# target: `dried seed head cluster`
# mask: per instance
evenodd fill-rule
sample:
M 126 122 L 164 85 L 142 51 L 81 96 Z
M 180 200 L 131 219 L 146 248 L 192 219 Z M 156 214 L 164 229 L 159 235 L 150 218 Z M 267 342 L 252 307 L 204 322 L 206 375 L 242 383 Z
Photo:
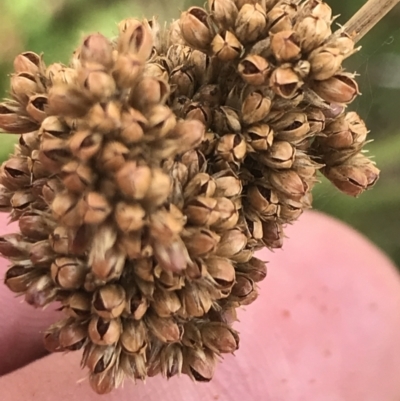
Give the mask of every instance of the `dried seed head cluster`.
M 168 378 L 183 372 L 198 381 L 210 381 L 220 354 L 233 352 L 239 347 L 238 333 L 232 328 L 238 306 L 250 304 L 257 296 L 256 284 L 266 276 L 266 264 L 253 255 L 260 247 L 281 248 L 284 228 L 312 204 L 311 189 L 317 181 L 318 169 L 345 193 L 356 196 L 375 183 L 379 171 L 362 152 L 368 131 L 358 114 L 344 110 L 359 92 L 353 75 L 344 71 L 340 63 L 355 51 L 352 39 L 341 33 L 331 34 L 332 15 L 329 6 L 320 0 L 294 1 L 208 0 L 208 10 L 192 7 L 167 29 L 161 30 L 156 21 L 127 19 L 119 24 L 119 35 L 113 42 L 96 33 L 85 38 L 67 66 L 57 63 L 46 67 L 41 57 L 29 51 L 16 57 L 11 82 L 11 99 L 0 104 L 0 126 L 4 131 L 21 135 L 13 155 L 1 166 L 0 207 L 19 223 L 20 232 L 0 237 L 0 252 L 13 263 L 4 277 L 7 286 L 37 308 L 59 300 L 66 317 L 52 326 L 45 335 L 45 346 L 52 351 L 83 350 L 82 365 L 89 369 L 91 386 L 99 393 L 109 392 L 126 378 L 144 379 L 160 373 Z

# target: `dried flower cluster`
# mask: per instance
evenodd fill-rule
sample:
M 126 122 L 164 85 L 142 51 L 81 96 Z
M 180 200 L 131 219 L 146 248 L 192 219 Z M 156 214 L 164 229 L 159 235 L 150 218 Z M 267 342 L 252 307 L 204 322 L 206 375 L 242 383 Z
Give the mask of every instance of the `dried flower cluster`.
M 250 304 L 257 296 L 256 283 L 266 277 L 265 263 L 253 256 L 260 247 L 281 248 L 284 226 L 296 220 L 312 204 L 311 192 L 318 169 L 342 191 L 355 196 L 372 186 L 378 177 L 378 170 L 362 152 L 368 131 L 357 114 L 344 109 L 359 93 L 354 76 L 341 68 L 342 61 L 354 52 L 354 42 L 342 33 L 331 35 L 332 13 L 328 5 L 320 0 L 294 1 L 209 0 L 209 10 L 192 6 L 164 31 L 156 22 L 130 19 L 120 22 L 118 38 L 111 42 L 99 33 L 85 38 L 67 67 L 57 63 L 46 67 L 41 57 L 29 51 L 16 57 L 11 82 L 11 99 L 0 104 L 0 126 L 4 131 L 21 135 L 18 146 L 1 168 L 0 207 L 19 223 L 20 232 L 0 237 L 0 252 L 13 262 L 4 279 L 8 287 L 38 308 L 59 300 L 67 317 L 50 328 L 45 337 L 46 347 L 53 352 L 83 349 L 82 365 L 89 368 L 91 386 L 102 394 L 120 385 L 125 377 L 142 379 L 160 373 L 168 378 L 182 372 L 199 381 L 211 380 L 219 355 L 233 352 L 239 347 L 238 333 L 232 328 L 238 306 Z

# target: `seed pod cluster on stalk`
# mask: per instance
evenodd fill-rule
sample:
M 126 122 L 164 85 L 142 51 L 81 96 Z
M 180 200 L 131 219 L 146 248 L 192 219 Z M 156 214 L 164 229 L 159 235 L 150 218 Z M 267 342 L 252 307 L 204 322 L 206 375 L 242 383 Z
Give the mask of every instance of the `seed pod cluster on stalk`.
M 353 75 L 343 70 L 341 62 L 355 51 L 353 40 L 342 33 L 331 34 L 332 12 L 327 4 L 319 0 L 295 1 L 209 0 L 207 9 L 192 6 L 167 28 L 162 30 L 156 21 L 122 20 L 117 38 L 112 41 L 99 34 L 88 35 L 81 43 L 68 66 L 56 63 L 46 67 L 41 57 L 29 51 L 16 57 L 11 82 L 11 99 L 0 104 L 0 128 L 21 137 L 13 155 L 2 165 L 0 179 L 0 208 L 19 224 L 20 232 L 0 237 L 0 253 L 12 262 L 4 280 L 8 287 L 35 307 L 42 307 L 54 301 L 60 302 L 66 318 L 51 326 L 45 336 L 45 346 L 52 351 L 73 351 L 83 349 L 82 366 L 88 368 L 90 384 L 98 393 L 107 393 L 122 383 L 124 378 L 141 379 L 159 374 L 168 378 L 183 373 L 198 381 L 210 381 L 220 355 L 237 351 L 240 337 L 233 327 L 238 307 L 252 303 L 257 297 L 257 283 L 266 277 L 266 264 L 253 255 L 259 248 L 282 248 L 285 226 L 295 221 L 312 203 L 311 191 L 317 180 L 318 169 L 345 193 L 356 196 L 373 185 L 380 173 L 362 151 L 368 131 L 358 114 L 344 110 L 359 92 Z

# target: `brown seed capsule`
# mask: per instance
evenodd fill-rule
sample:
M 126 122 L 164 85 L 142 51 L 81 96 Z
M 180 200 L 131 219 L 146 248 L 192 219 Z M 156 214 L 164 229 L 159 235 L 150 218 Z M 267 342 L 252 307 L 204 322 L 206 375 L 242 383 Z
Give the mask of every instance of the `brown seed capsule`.
M 39 160 L 43 167 L 54 174 L 59 172 L 61 168 L 70 158 L 71 154 L 68 148 L 68 141 L 63 139 L 52 137 L 49 135 L 42 135 L 41 142 L 39 152 Z
M 125 307 L 125 290 L 120 286 L 116 284 L 109 284 L 102 287 L 95 292 L 93 296 L 92 304 L 95 311 L 99 316 L 105 319 L 114 319 L 121 315 Z
M 85 292 L 81 292 L 75 291 L 63 302 L 63 311 L 69 316 L 75 318 L 82 318 L 86 317 L 90 314 L 91 306 L 91 299 L 89 294 Z
M 47 182 L 43 185 L 42 190 L 42 194 L 45 201 L 48 205 L 51 205 L 57 194 L 61 192 L 63 188 L 62 184 L 60 180 L 56 178 L 52 178 L 54 179 L 47 180 Z
M 360 49 L 358 48 L 355 49 L 355 44 L 354 42 L 349 35 L 345 32 L 338 33 L 334 35 L 328 40 L 329 47 L 333 47 L 338 49 L 343 57 L 346 58 L 350 56 L 354 53 Z
M 105 196 L 99 193 L 91 191 L 92 192 L 85 193 L 83 197 L 79 201 L 77 208 L 79 208 L 80 212 L 83 217 L 83 224 L 96 225 L 101 224 L 108 217 L 112 210 L 111 206 Z
M 184 198 L 186 199 L 201 195 L 208 197 L 212 197 L 214 195 L 216 188 L 216 184 L 213 178 L 209 175 L 205 173 L 198 173 L 191 179 L 184 189 Z
M 127 298 L 126 311 L 133 319 L 137 320 L 141 320 L 145 314 L 149 306 L 149 302 L 145 296 L 135 287 L 131 291 L 131 294 L 128 290 Z
M 226 325 L 219 323 L 208 323 L 201 327 L 201 333 L 203 344 L 212 351 L 217 354 L 224 353 L 232 353 L 238 349 L 239 345 L 239 337 L 237 332 L 230 328 Z
M 237 112 L 230 107 L 224 106 L 220 106 L 214 110 L 213 121 L 213 129 L 220 134 L 230 133 L 234 132 L 236 133 L 240 133 L 241 127 L 240 119 Z
M 34 131 L 32 132 L 27 133 L 20 135 L 19 140 L 19 142 L 18 140 L 21 155 L 26 156 L 32 155 L 31 154 L 31 152 L 38 149 L 39 145 L 39 142 L 38 131 Z
M 272 99 L 268 97 L 264 97 L 262 93 L 257 91 L 253 91 L 243 101 L 242 108 L 241 112 L 243 121 L 247 124 L 253 124 L 259 122 L 265 118 L 268 114 L 271 108 Z
M 291 16 L 283 6 L 285 5 L 283 4 L 280 6 L 275 6 L 268 12 L 267 17 L 267 24 L 268 32 L 275 34 L 281 31 L 287 31 L 292 29 L 293 25 Z
M 261 37 L 266 33 L 266 15 L 265 11 L 261 5 L 256 3 L 257 4 L 245 4 L 241 7 L 236 20 L 235 27 L 235 33 L 238 39 L 244 44 L 250 43 L 255 41 Z
M 212 112 L 210 107 L 202 105 L 200 102 L 191 102 L 186 105 L 184 109 L 183 113 L 186 119 L 195 119 L 201 122 L 207 128 L 211 125 L 212 119 Z
M 115 363 L 118 357 L 118 353 L 114 346 L 101 346 L 88 343 L 85 347 L 82 359 L 82 366 L 87 366 L 90 370 L 96 374 L 100 374 L 111 370 Z
M 25 190 L 21 190 L 23 191 L 18 191 L 14 192 L 14 193 L 10 200 L 10 203 L 13 209 L 13 216 L 20 216 L 23 212 L 28 210 L 34 201 L 35 199 L 32 193 Z
M 276 122 L 272 123 L 275 133 L 276 140 L 277 139 L 289 142 L 294 145 L 296 145 L 300 143 L 311 134 L 310 131 L 310 125 L 307 118 L 306 114 L 298 112 L 287 112 L 283 118 Z
M 247 239 L 243 232 L 238 229 L 232 229 L 222 234 L 221 239 L 216 252 L 217 255 L 223 257 L 232 257 L 242 251 L 245 247 L 247 243 Z
M 220 240 L 219 236 L 213 232 L 204 228 L 188 228 L 183 234 L 185 244 L 189 253 L 193 257 L 199 257 L 206 256 L 210 253 L 215 251 Z
M 118 53 L 133 54 L 137 55 L 140 60 L 144 63 L 149 58 L 153 47 L 153 36 L 149 24 L 132 18 L 130 18 L 119 22 L 119 28 L 120 34 L 118 40 L 117 47 Z
M 182 340 L 182 344 L 186 347 L 191 348 L 195 348 L 197 344 L 201 344 L 201 334 L 198 325 L 194 324 L 193 321 L 188 321 L 190 322 L 186 322 L 184 326 L 184 330 Z M 210 312 L 210 314 L 213 310 L 213 308 Z
M 25 266 L 19 265 L 12 265 L 7 271 L 5 277 L 5 283 L 10 290 L 15 293 L 25 293 L 29 286 L 40 274 L 36 269 Z
M 25 52 L 18 55 L 14 60 L 14 70 L 17 74 L 20 73 L 28 73 L 34 75 L 39 74 L 44 67 L 42 57 L 33 52 Z
M 129 204 L 124 202 L 120 202 L 116 205 L 115 212 L 115 219 L 120 230 L 126 233 L 139 230 L 143 227 L 144 223 L 145 213 L 144 209 L 138 204 Z
M 113 278 L 117 278 L 121 275 L 125 261 L 125 255 L 122 249 L 120 249 L 115 245 L 117 236 L 115 228 L 108 224 L 104 224 L 97 228 L 92 241 L 88 260 L 88 264 L 96 277 L 101 280 L 112 280 Z
M 70 132 L 70 128 L 58 117 L 54 116 L 50 116 L 45 119 L 44 119 L 41 125 L 39 133 L 45 136 L 46 133 L 51 135 L 51 136 L 60 138 L 64 138 L 68 136 Z
M 311 53 L 308 60 L 311 65 L 311 77 L 316 80 L 325 80 L 331 78 L 340 68 L 344 57 L 340 54 L 340 50 L 334 47 L 321 47 L 323 48 L 318 48 Z
M 171 343 L 178 342 L 181 338 L 181 332 L 180 328 L 176 322 L 171 318 L 160 318 L 160 317 L 153 313 L 146 314 L 145 322 L 148 328 L 155 337 L 164 343 Z
M 69 232 L 67 228 L 63 226 L 60 226 L 55 228 L 55 230 L 51 233 L 49 238 L 50 244 L 52 248 L 56 253 L 61 254 L 68 254 L 70 250 L 70 243 Z
M 55 300 L 58 291 L 55 287 L 53 282 L 48 275 L 43 275 L 32 282 L 27 289 L 25 295 L 25 302 L 32 306 L 36 308 L 45 306 Z
M 236 5 L 234 0 L 208 0 L 208 6 L 212 16 L 217 25 L 222 29 L 229 29 L 233 27 L 238 14 L 238 9 Z
M 278 169 L 284 169 L 291 168 L 295 159 L 296 151 L 295 147 L 288 142 L 284 141 L 275 141 L 272 145 L 267 152 L 258 154 L 257 159 L 267 166 L 271 168 Z
M 122 373 L 118 371 L 116 364 L 111 369 L 99 374 L 93 374 L 93 373 L 89 375 L 89 381 L 90 385 L 95 392 L 100 395 L 107 394 L 120 385 L 122 380 Z
M 191 7 L 187 11 L 183 12 L 180 18 L 180 27 L 182 35 L 184 39 L 187 43 L 195 48 L 202 49 L 206 49 L 210 44 L 212 40 L 213 36 L 209 22 L 209 16 L 205 10 L 199 7 Z
M 28 167 L 27 158 L 19 156 L 13 156 L 5 162 L 2 166 L 2 170 L 0 176 L 1 184 L 9 190 L 14 191 L 29 185 L 30 181 L 30 172 Z
M 225 31 L 217 34 L 212 41 L 211 45 L 213 54 L 220 60 L 226 62 L 231 61 L 239 57 L 242 52 L 243 47 L 239 40 L 229 31 Z
M 326 138 L 323 137 L 319 140 L 324 144 L 335 149 L 344 149 L 354 147 L 357 149 L 365 142 L 368 132 L 365 124 L 355 112 L 349 112 L 335 120 L 327 126 L 324 132 L 327 136 Z
M 282 66 L 275 69 L 272 73 L 269 83 L 274 92 L 285 99 L 290 99 L 294 97 L 303 84 L 302 80 L 300 78 L 291 67 Z
M 211 257 L 207 259 L 207 270 L 212 279 L 215 283 L 219 289 L 227 290 L 231 289 L 235 281 L 235 268 L 230 260 L 226 258 L 218 257 Z
M 82 44 L 80 48 L 79 56 L 80 60 L 84 63 L 89 63 L 102 65 L 107 69 L 111 68 L 113 64 L 113 55 L 112 57 L 113 48 L 111 42 L 105 37 L 101 33 L 96 33 L 88 36 L 84 39 Z
M 124 351 L 130 354 L 144 353 L 146 351 L 147 343 L 147 337 L 146 328 L 144 322 L 142 321 L 125 320 L 122 334 L 120 340 L 121 346 L 123 347 Z
M 235 173 L 231 171 L 224 171 L 213 176 L 215 183 L 216 187 L 215 196 L 218 196 L 230 198 L 235 197 L 241 194 L 243 188 L 242 183 Z
M 75 160 L 68 163 L 62 167 L 63 185 L 68 189 L 73 192 L 80 193 L 84 191 L 90 185 L 91 185 L 95 178 L 95 176 L 92 170 L 89 166 Z
M 299 45 L 299 39 L 296 33 L 292 30 L 283 30 L 271 35 L 271 50 L 275 57 L 278 62 L 293 61 L 298 59 L 301 55 L 301 49 Z
M 71 290 L 73 289 L 77 289 L 83 285 L 87 271 L 87 269 L 83 262 L 77 259 L 65 257 L 60 257 L 55 260 L 51 266 L 51 276 L 54 282 L 62 288 Z
M 157 374 L 161 373 L 163 377 L 170 378 L 177 375 L 181 374 L 183 363 L 183 353 L 182 351 L 183 347 L 178 344 L 170 344 L 163 347 L 158 355 L 149 361 L 149 367 L 148 376 L 151 377 Z
M 107 320 L 102 318 L 98 316 L 93 316 L 90 321 L 88 328 L 88 335 L 92 342 L 98 345 L 111 345 L 116 343 L 119 339 L 122 332 L 122 327 L 120 319 L 115 319 Z
M 179 66 L 174 69 L 171 73 L 170 79 L 170 83 L 174 89 L 174 96 L 185 97 L 192 98 L 194 93 L 195 87 L 195 80 L 193 72 L 190 68 L 189 70 L 186 65 L 182 65 L 184 66 Z
M 0 103 L 0 126 L 5 132 L 12 133 L 25 133 L 37 129 L 37 124 L 30 119 L 26 117 L 22 116 L 17 112 L 18 108 L 17 103 L 15 104 L 9 102 L 5 103 Z
M 18 233 L 14 234 L 7 234 L 0 237 L 0 254 L 7 258 L 18 259 L 25 259 L 28 255 L 31 244 L 23 239 L 22 235 Z
M 338 166 L 326 168 L 323 172 L 328 179 L 340 190 L 346 194 L 356 197 L 360 195 L 364 191 L 371 188 L 375 184 L 379 177 L 379 171 L 375 166 L 373 162 L 362 154 L 359 154 L 349 159 L 343 164 Z
M 74 323 L 67 321 L 65 325 L 60 329 L 59 336 L 59 343 L 61 347 L 72 351 L 81 349 L 85 342 L 87 337 L 87 326 L 78 322 Z
M 200 121 L 196 120 L 188 120 L 186 121 L 182 121 L 177 123 L 175 127 L 168 136 L 175 140 L 179 140 L 179 153 L 181 154 L 189 150 L 193 149 L 199 145 L 203 139 L 205 134 L 205 127 Z
M 47 115 L 46 110 L 47 112 L 47 97 L 43 95 L 32 95 L 31 97 L 30 95 L 26 109 L 27 113 L 36 121 L 40 123 L 41 122 L 45 119 Z
M 263 241 L 266 246 L 272 248 L 281 248 L 283 244 L 283 231 L 282 227 L 278 222 L 274 221 L 265 221 L 262 223 L 263 227 Z
M 149 108 L 154 105 L 160 104 L 164 104 L 170 93 L 170 88 L 167 82 L 161 79 L 154 77 L 145 76 L 138 82 L 135 88 L 135 91 L 132 91 L 129 101 L 132 106 L 144 112 Z M 171 84 L 173 84 L 172 74 L 171 76 Z
M 273 142 L 274 133 L 270 126 L 265 124 L 257 124 L 259 125 L 254 125 L 247 129 L 246 136 L 247 142 L 251 148 L 255 151 L 264 151 L 270 148 Z
M 328 79 L 323 81 L 314 81 L 312 88 L 321 98 L 328 102 L 335 103 L 351 103 L 359 93 L 358 86 L 354 79 L 352 74 L 345 73 L 341 73 L 335 75 Z
M 138 379 L 145 380 L 148 375 L 148 366 L 145 354 L 130 354 L 122 353 L 121 355 L 120 366 L 124 374 L 129 377 L 133 377 Z
M 154 255 L 160 266 L 164 270 L 168 272 L 173 272 L 178 273 L 185 269 L 189 260 L 189 255 L 184 243 L 179 236 L 175 234 L 171 236 L 167 239 L 166 238 L 159 240 L 153 236 L 153 240 L 152 244 L 154 252 Z M 165 230 L 165 234 L 169 232 L 169 230 Z M 154 223 L 152 228 L 154 231 Z
M 91 98 L 100 102 L 107 102 L 114 93 L 116 89 L 116 84 L 112 76 L 105 72 L 102 67 L 95 65 L 87 68 L 83 68 L 79 70 L 78 75 L 78 82 L 84 89 L 88 91 L 90 98 Z
M 112 71 L 112 75 L 116 83 L 119 88 L 126 88 L 126 89 L 134 87 L 139 77 L 143 70 L 143 63 L 137 55 L 133 54 L 119 54 L 115 62 L 114 67 Z
M 232 289 L 231 296 L 232 300 L 235 300 L 240 305 L 248 305 L 252 303 L 256 299 L 258 295 L 256 287 L 254 283 L 250 278 L 245 275 L 238 273 L 236 277 L 236 282 Z
M 174 315 L 181 307 L 181 303 L 176 293 L 174 292 L 156 288 L 153 295 L 153 299 L 150 304 L 152 308 L 159 317 L 169 317 Z
M 22 104 L 26 105 L 29 99 L 29 97 L 33 95 L 38 92 L 41 92 L 41 89 L 37 82 L 35 78 L 32 74 L 25 72 L 24 72 L 13 75 L 11 78 L 11 93 L 16 100 Z
M 202 226 L 206 225 L 208 226 L 215 223 L 219 218 L 219 213 L 216 209 L 217 204 L 217 200 L 215 198 L 211 198 L 200 196 L 193 198 L 185 205 L 185 214 L 191 224 Z
M 238 67 L 238 71 L 242 78 L 245 82 L 251 85 L 257 86 L 262 85 L 267 81 L 268 76 L 271 69 L 268 61 L 262 57 L 257 55 L 249 55 L 242 60 L 241 60 Z
M 267 269 L 266 262 L 260 260 L 260 259 L 253 257 L 245 264 L 240 264 L 237 266 L 237 270 L 244 273 L 249 277 L 255 282 L 258 282 L 263 281 L 267 274 Z
M 58 84 L 60 85 L 53 86 L 49 91 L 48 96 L 49 115 L 50 114 L 58 115 L 66 117 L 78 118 L 84 116 L 87 112 L 94 101 L 88 94 L 71 86 Z
M 19 219 L 19 227 L 22 234 L 32 240 L 36 240 L 37 241 L 47 239 L 50 229 L 46 221 L 41 214 L 31 211 L 33 212 L 25 212 Z
M 82 161 L 86 161 L 94 157 L 98 153 L 101 148 L 102 141 L 103 139 L 102 135 L 88 131 L 83 130 L 81 131 L 77 131 L 71 138 L 69 142 L 69 146 L 72 154 Z
M 61 352 L 66 350 L 60 345 L 59 338 L 59 329 L 51 329 L 53 330 L 48 330 L 44 335 L 43 339 L 43 343 L 46 350 L 50 352 Z
M 324 42 L 331 34 L 331 26 L 330 22 L 317 16 L 310 15 L 298 20 L 294 27 L 294 29 L 298 35 L 300 41 L 300 45 L 303 51 L 308 52 L 312 51 Z
M 290 199 L 286 199 L 280 206 L 280 210 L 279 217 L 283 220 L 281 221 L 289 222 L 297 220 L 303 212 L 307 207 L 304 206 L 302 202 L 300 202 Z
M 295 171 L 291 170 L 286 170 L 277 172 L 271 172 L 269 176 L 271 185 L 280 192 L 281 192 L 290 197 L 296 199 L 302 196 L 306 193 L 306 187 L 300 177 Z
M 241 135 L 237 134 L 229 134 L 221 137 L 218 142 L 216 149 L 217 154 L 223 159 L 229 162 L 239 162 L 243 160 L 246 154 L 246 143 Z
M 120 135 L 121 140 L 127 145 L 139 142 L 142 138 L 144 134 L 143 131 L 143 127 L 147 125 L 148 123 L 147 119 L 138 111 L 132 108 L 127 109 L 129 110 L 123 112 L 121 116 L 122 125 Z
M 208 290 L 204 287 L 194 284 L 190 284 L 187 282 L 182 290 L 179 291 L 179 295 L 182 303 L 182 308 L 179 313 L 184 317 L 201 317 L 205 315 L 210 310 L 213 301 Z
M 167 107 L 162 105 L 157 105 L 159 106 L 154 106 L 151 110 L 150 115 L 148 115 L 148 120 L 146 136 L 154 141 L 156 139 L 164 137 L 171 132 L 176 125 L 176 117 L 172 111 L 172 110 Z
M 52 63 L 46 70 L 46 76 L 52 85 L 52 86 L 59 85 L 72 85 L 76 83 L 77 76 L 78 72 L 76 68 L 66 68 L 63 64 L 57 63 Z
M 279 214 L 278 196 L 274 192 L 269 189 L 259 186 L 255 186 L 253 185 L 248 187 L 247 192 L 246 198 L 249 203 L 254 210 L 262 217 L 266 218 L 270 218 Z
M 171 182 L 170 177 L 159 168 L 153 168 L 152 171 L 152 176 L 150 185 L 145 197 L 145 201 L 154 206 L 155 207 L 160 205 L 164 203 L 167 199 L 170 194 Z
M 78 227 L 83 224 L 84 212 L 82 208 L 77 207 L 78 199 L 75 195 L 67 192 L 64 192 L 57 195 L 54 199 L 51 205 L 52 214 L 55 218 L 68 227 Z
M 185 355 L 183 367 L 183 372 L 189 375 L 192 380 L 200 382 L 209 382 L 212 378 L 214 374 L 216 363 L 214 352 L 206 350 L 204 351 L 198 348 L 196 349 L 190 349 L 190 347 Z
M 146 195 L 151 183 L 151 171 L 149 167 L 145 166 L 138 166 L 136 162 L 128 162 L 117 172 L 116 177 L 117 184 L 122 193 L 127 196 L 137 200 L 143 199 Z
M 219 213 L 219 217 L 217 221 L 211 225 L 211 226 L 217 230 L 225 230 L 233 228 L 236 226 L 239 218 L 239 214 L 235 203 L 227 198 L 223 197 L 218 197 L 220 198 L 216 198 L 217 202 L 216 209 Z
M 35 243 L 30 247 L 29 252 L 29 258 L 34 266 L 38 266 L 42 265 L 46 265 L 54 259 L 54 253 L 48 240 L 40 241 Z
M 325 127 L 325 122 L 326 118 L 322 110 L 315 108 L 310 108 L 307 112 L 307 120 L 310 126 L 310 134 L 312 134 L 319 133 L 323 131 Z

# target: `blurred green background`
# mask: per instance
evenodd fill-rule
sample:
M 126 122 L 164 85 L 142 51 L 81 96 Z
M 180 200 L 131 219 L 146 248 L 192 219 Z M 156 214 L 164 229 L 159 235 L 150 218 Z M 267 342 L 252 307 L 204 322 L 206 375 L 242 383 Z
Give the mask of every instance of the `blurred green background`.
M 348 70 L 360 73 L 358 81 L 363 94 L 350 108 L 358 112 L 366 121 L 371 131 L 370 138 L 375 140 L 367 146 L 382 171 L 381 178 L 374 189 L 364 194 L 358 199 L 352 199 L 341 194 L 324 181 L 315 190 L 315 207 L 341 219 L 365 234 L 384 250 L 400 265 L 400 63 L 400 7 L 398 6 L 361 41 L 362 50 L 345 63 Z M 8 76 L 12 71 L 12 61 L 19 52 L 29 50 L 44 54 L 46 63 L 59 61 L 67 62 L 79 40 L 87 33 L 99 31 L 106 35 L 113 36 L 117 31 L 116 26 L 119 21 L 127 17 L 150 17 L 155 14 L 161 20 L 168 20 L 179 15 L 180 11 L 193 4 L 202 6 L 206 1 L 178 0 L 171 2 L 156 0 L 113 0 L 0 0 L 0 93 L 2 97 L 7 96 L 8 86 Z M 327 0 L 336 14 L 341 14 L 337 21 L 343 24 L 366 0 Z M 16 137 L 9 135 L 1 134 L 0 161 L 4 160 L 11 151 Z

